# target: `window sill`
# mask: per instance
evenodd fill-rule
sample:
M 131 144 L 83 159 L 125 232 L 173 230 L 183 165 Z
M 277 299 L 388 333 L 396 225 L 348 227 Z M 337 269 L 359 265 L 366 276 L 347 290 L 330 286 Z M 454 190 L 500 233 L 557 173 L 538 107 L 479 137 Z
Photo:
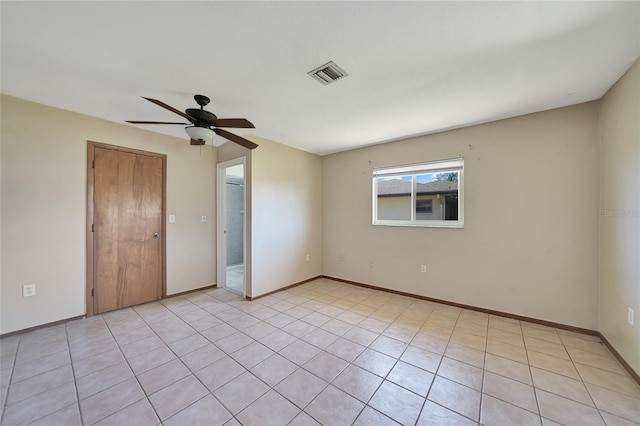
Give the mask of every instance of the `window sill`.
M 464 229 L 464 222 L 458 221 L 435 221 L 432 223 L 410 222 L 383 221 L 382 221 L 377 221 L 372 223 L 372 225 L 377 226 L 409 227 L 428 228 L 443 228 L 460 229 Z

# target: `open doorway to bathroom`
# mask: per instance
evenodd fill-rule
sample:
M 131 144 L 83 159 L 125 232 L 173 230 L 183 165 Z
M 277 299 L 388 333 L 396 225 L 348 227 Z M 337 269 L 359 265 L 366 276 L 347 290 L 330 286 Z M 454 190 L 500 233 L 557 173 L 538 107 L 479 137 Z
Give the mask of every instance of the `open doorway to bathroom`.
M 218 261 L 219 269 L 218 286 L 223 286 L 246 296 L 245 285 L 245 183 L 245 168 L 244 157 L 218 164 L 218 227 L 220 236 Z

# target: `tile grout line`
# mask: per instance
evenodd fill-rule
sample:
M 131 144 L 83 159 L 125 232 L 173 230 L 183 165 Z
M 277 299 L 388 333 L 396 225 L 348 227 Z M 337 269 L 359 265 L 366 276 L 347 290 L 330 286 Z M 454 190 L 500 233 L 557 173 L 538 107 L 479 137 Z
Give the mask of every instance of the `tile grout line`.
M 167 347 L 167 348 L 173 352 L 176 357 L 194 377 L 207 391 L 207 395 L 205 395 L 197 400 L 189 404 L 168 418 L 167 421 L 174 417 L 185 410 L 186 410 L 198 402 L 210 395 L 231 415 L 231 419 L 238 421 L 236 417 L 239 414 L 251 405 L 254 401 L 249 404 L 242 410 L 236 414 L 233 414 L 229 408 L 221 401 L 214 395 L 214 391 L 212 391 L 203 383 L 201 379 L 197 376 L 196 371 L 193 371 L 189 366 L 184 363 L 182 359 L 163 339 L 158 336 L 163 342 Z M 220 348 L 207 338 L 201 334 L 199 330 L 195 329 L 191 324 L 180 317 L 180 315 L 172 310 L 170 307 L 163 305 L 181 320 L 195 331 L 195 333 L 199 335 L 205 339 L 211 344 L 218 349 L 227 356 L 231 358 L 231 354 L 229 354 Z M 238 332 L 245 334 L 240 330 L 238 329 L 224 320 L 223 320 L 212 313 L 207 311 L 209 315 L 213 316 L 222 322 L 222 324 L 225 324 L 233 328 Z M 216 298 L 216 297 L 206 293 L 202 293 L 212 298 L 223 304 L 231 306 L 229 309 L 236 308 L 231 305 L 225 301 Z M 232 379 L 228 382 L 222 385 L 217 389 L 219 389 L 234 380 L 238 377 L 245 373 L 241 373 L 240 375 Z M 199 371 L 211 365 L 215 364 L 219 359 L 201 368 Z M 195 305 L 200 309 L 204 309 L 197 304 L 186 298 L 184 298 L 190 302 Z M 172 385 L 178 381 L 170 384 L 161 389 L 157 390 L 155 393 Z M 210 328 L 217 327 L 217 325 L 208 328 L 202 331 L 210 330 Z M 226 288 L 220 288 L 221 290 L 229 292 Z M 217 340 L 223 340 L 226 337 L 223 337 Z M 150 326 L 149 326 L 154 332 L 155 334 L 155 330 Z M 245 368 L 246 372 L 249 372 L 249 370 Z M 195 349 L 194 351 L 188 353 L 194 352 L 199 349 Z M 260 399 L 264 394 L 257 398 Z M 165 420 L 161 420 L 163 424 Z M 220 312 L 224 312 L 226 309 Z M 181 378 L 177 381 L 182 380 Z M 255 377 L 259 380 L 261 379 Z M 182 355 L 184 356 L 188 354 Z M 157 417 L 160 418 L 160 416 Z
M 441 356 L 438 366 L 433 373 L 433 379 L 425 395 L 424 400 L 421 407 L 415 422 L 413 424 L 417 424 L 421 416 L 427 401 L 429 401 L 428 397 L 430 393 L 434 383 L 437 377 L 437 373 L 439 369 L 441 363 L 451 338 L 453 331 L 450 332 L 449 338 Z M 433 314 L 435 310 L 435 305 L 424 321 L 422 326 L 420 329 L 426 324 Z M 457 324 L 457 318 L 456 321 Z
M 559 336 L 562 343 L 563 347 L 569 356 L 573 366 L 577 373 L 580 378 L 580 382 L 585 390 L 598 414 L 600 418 L 606 426 L 607 423 L 603 416 L 601 411 L 599 408 L 585 383 L 581 373 L 575 365 L 575 361 L 573 357 L 568 349 L 566 344 L 564 340 Z
M 319 422 L 321 422 L 317 419 L 316 419 L 310 414 L 305 411 L 305 409 L 311 405 L 319 396 L 323 392 L 330 386 L 332 386 L 336 387 L 339 391 L 344 392 L 344 391 L 334 385 L 332 385 L 332 382 L 343 372 L 351 365 L 356 365 L 351 363 L 353 362 L 348 362 L 347 366 L 344 367 L 331 381 L 327 382 L 327 385 L 323 387 L 323 389 L 319 392 L 302 408 L 301 407 L 301 412 L 303 412 L 315 420 Z M 304 370 L 304 365 L 316 356 L 318 355 L 316 354 L 302 365 L 298 365 L 298 369 L 291 373 L 285 378 L 281 381 L 281 382 L 285 380 L 293 374 L 300 369 L 302 369 L 307 372 L 315 376 L 324 381 L 326 381 L 324 379 L 305 369 Z M 305 336 L 318 329 L 321 329 L 321 325 L 320 327 L 316 326 L 313 327 L 317 327 L 315 329 L 310 331 L 306 333 L 302 336 L 301 337 L 293 336 L 295 337 L 299 340 L 308 343 L 309 342 L 304 341 L 303 338 Z M 368 406 L 368 402 L 365 402 L 363 407 L 355 418 L 354 421 L 354 423 L 361 414 L 364 409 Z M 299 407 L 292 401 L 291 401 L 285 396 L 279 393 L 275 388 L 275 386 L 273 387 L 274 391 L 275 391 L 286 399 L 297 407 Z M 353 398 L 357 401 L 361 401 L 360 400 L 351 395 L 348 395 Z M 326 304 L 326 306 L 336 306 L 331 303 L 330 304 Z M 281 350 L 284 349 L 294 343 L 296 342 L 292 342 L 291 344 L 286 346 L 286 347 L 281 349 Z M 375 394 L 381 385 L 380 384 L 374 393 Z M 322 351 L 320 352 L 327 352 L 323 349 L 318 348 Z M 365 351 L 368 347 L 369 349 L 370 344 L 369 345 L 365 347 Z M 306 322 L 301 317 L 300 321 Z M 358 326 L 354 324 L 352 328 Z M 350 310 L 346 309 L 345 312 L 349 311 Z M 280 327 L 279 330 L 284 331 Z M 313 346 L 317 348 L 317 346 L 310 344 Z M 313 311 L 316 312 L 318 312 L 318 310 Z M 384 378 L 383 377 L 383 381 L 382 384 L 384 382 Z M 310 299 L 313 300 L 317 300 L 315 299 Z M 358 356 L 360 356 L 361 352 Z M 359 321 L 362 322 L 363 320 Z M 369 317 L 368 315 L 367 318 Z M 306 323 L 309 324 L 311 323 Z M 372 396 L 373 398 L 373 393 Z M 371 399 L 370 397 L 369 400 Z
M 531 366 L 528 360 L 526 365 L 522 363 L 499 355 L 492 354 L 492 355 L 514 362 L 525 365 L 529 368 L 529 376 L 531 377 L 531 381 L 532 385 L 526 385 L 532 387 L 538 408 L 538 414 L 532 411 L 525 408 L 520 407 L 510 402 L 498 397 L 491 396 L 504 402 L 517 407 L 538 415 L 539 417 L 543 417 L 540 411 L 536 390 L 538 389 L 535 385 L 532 375 L 531 370 Z M 566 378 L 571 378 L 563 374 L 552 371 L 545 368 L 539 367 L 533 367 L 552 373 L 560 375 Z M 569 400 L 575 402 L 580 403 L 572 399 L 544 389 L 539 389 L 552 394 Z M 492 374 L 515 381 L 520 383 L 524 383 L 512 378 L 495 372 L 491 372 Z M 525 347 L 525 351 L 527 354 L 527 361 L 528 359 L 528 351 L 530 351 L 526 349 L 526 340 L 524 340 Z M 542 353 L 542 354 L 551 356 L 558 359 L 565 360 L 562 358 L 557 357 L 548 354 Z M 538 353 L 542 352 L 533 351 L 532 351 Z
M 138 379 L 138 375 L 132 368 L 128 358 L 123 352 L 120 344 L 115 337 L 108 322 L 105 321 L 106 325 L 115 341 L 118 348 L 122 354 L 124 359 L 132 373 L 144 395 L 144 399 L 148 402 L 161 424 L 165 421 L 160 418 L 155 406 L 150 402 L 149 395 Z M 184 364 L 182 360 L 157 333 L 150 323 L 147 322 L 134 307 L 129 307 L 145 324 L 162 343 L 163 343 L 164 347 L 171 351 L 182 364 L 207 390 L 211 395 L 211 393 L 190 368 Z M 195 332 L 199 334 L 193 327 L 181 318 L 167 306 L 157 301 L 151 303 L 157 303 L 161 305 L 186 324 L 190 326 Z M 206 395 L 173 414 L 175 415 L 207 396 Z M 165 365 L 173 360 L 168 361 L 142 373 L 143 374 L 154 369 Z M 153 393 L 156 393 L 170 386 L 183 378 L 176 381 L 157 390 Z M 136 355 L 134 358 L 148 353 L 159 348 L 155 348 Z M 136 403 L 141 400 L 137 400 L 125 407 L 123 409 Z M 107 418 L 116 413 L 112 413 L 104 418 Z
M 565 351 L 570 358 L 569 360 L 580 378 L 579 380 L 541 367 L 535 367 L 553 374 L 556 374 L 562 376 L 567 379 L 572 380 L 579 381 L 583 386 L 593 404 L 593 407 L 569 397 L 547 389 L 538 388 L 533 381 L 533 376 L 532 379 L 532 383 L 534 383 L 534 389 L 536 400 L 538 403 L 538 408 L 540 411 L 540 417 L 543 418 L 539 405 L 538 398 L 538 390 L 548 393 L 586 407 L 596 410 L 604 425 L 606 423 L 603 417 L 600 410 L 595 403 L 591 394 L 586 386 L 586 382 L 582 378 L 582 376 L 579 371 L 575 366 L 575 361 L 568 350 L 566 345 L 560 336 L 558 336 Z M 555 358 L 562 359 L 549 354 L 545 354 Z
M 438 377 L 445 377 L 443 376 L 438 376 L 442 361 L 446 355 L 447 350 L 452 342 L 451 341 L 454 332 L 458 322 L 461 314 L 461 308 L 455 308 L 459 310 L 454 324 L 450 331 L 448 340 L 441 357 L 435 372 L 434 373 L 434 378 L 428 391 L 424 402 L 416 422 L 419 420 L 425 405 L 429 401 L 433 402 L 447 409 L 448 410 L 460 415 L 465 418 L 469 418 L 468 417 L 451 409 L 440 404 L 434 401 L 429 400 L 429 396 L 433 388 L 434 383 Z M 425 324 L 429 320 L 437 308 L 437 303 L 429 316 L 425 321 Z M 473 421 L 478 425 L 479 421 Z
M 270 388 L 263 394 L 259 396 L 256 400 L 252 401 L 246 406 L 236 414 L 232 414 L 230 410 L 225 405 L 225 404 L 213 395 L 213 391 L 210 391 L 200 380 L 195 373 L 189 367 L 185 365 L 185 366 L 188 370 L 192 372 L 192 373 L 198 380 L 217 401 L 231 414 L 232 418 L 238 421 L 237 416 L 247 409 L 256 401 L 261 398 L 267 393 L 269 392 L 269 390 L 273 390 L 281 396 L 286 399 L 290 402 L 297 408 L 298 408 L 296 404 L 291 401 L 283 395 L 278 392 L 275 388 L 275 386 L 273 387 L 266 383 L 264 384 Z M 243 331 L 237 328 L 231 324 L 227 321 L 222 320 L 222 323 L 227 325 L 233 328 L 238 332 L 244 335 L 246 335 Z M 263 381 L 252 372 L 241 364 L 238 365 L 241 365 L 243 369 L 244 368 L 245 372 L 250 374 L 258 380 L 264 383 Z M 249 345 L 247 345 L 242 347 L 231 353 L 228 353 L 223 350 L 219 348 L 225 355 L 233 359 L 231 355 L 239 350 Z M 185 407 L 177 413 L 174 414 L 174 416 L 178 414 L 180 412 L 187 409 L 188 408 L 192 405 L 204 398 L 206 395 L 205 396 L 197 401 L 194 402 L 186 407 Z M 212 342 L 201 334 L 200 333 L 199 331 L 194 329 L 195 331 L 212 344 L 216 347 L 217 347 L 214 342 Z M 219 389 L 221 388 L 232 381 L 236 379 L 235 378 L 217 388 Z M 255 339 L 254 340 L 251 336 L 247 336 L 250 338 L 255 342 L 262 344 L 262 343 Z M 276 327 L 276 330 L 282 331 L 286 333 L 281 327 Z M 263 345 L 274 352 L 274 355 L 280 353 L 275 351 L 274 351 L 270 348 L 269 348 L 265 345 Z M 224 303 L 228 305 L 229 304 L 225 301 L 224 301 L 217 299 L 219 302 Z M 243 314 L 247 315 L 251 314 L 243 311 Z M 301 368 L 303 368 L 304 367 L 300 366 L 294 372 Z M 277 311 L 280 313 L 284 313 L 284 311 Z M 215 317 L 215 314 L 209 313 L 211 315 Z M 210 365 L 211 365 L 218 361 L 214 361 L 213 363 L 209 364 Z M 222 337 L 220 340 L 224 339 L 226 337 Z M 327 387 L 329 386 L 327 384 L 323 390 Z M 294 373 L 290 373 L 288 377 Z M 286 377 L 281 380 L 282 381 L 286 379 Z M 301 340 L 301 339 L 296 337 L 296 339 Z M 272 331 L 274 332 L 268 334 L 272 334 L 276 331 Z M 312 375 L 314 373 L 308 372 Z M 303 409 L 300 411 L 302 412 L 305 410 Z M 240 375 L 244 374 L 245 373 L 241 373 Z M 210 296 L 214 298 L 216 297 Z M 316 327 L 316 329 L 318 328 L 320 327 Z M 179 318 L 179 316 L 177 313 L 176 316 L 177 314 Z M 239 377 L 238 375 L 236 378 Z M 170 386 L 169 384 L 167 387 Z M 212 328 L 216 326 L 211 327 Z M 260 320 L 263 321 L 265 320 Z M 267 336 L 262 336 L 265 337 Z M 205 368 L 207 367 L 202 367 Z
M 295 370 L 282 379 L 275 385 L 273 387 L 267 384 L 271 389 L 290 403 L 295 407 L 300 410 L 289 423 L 292 421 L 301 413 L 305 413 L 309 417 L 314 418 L 308 413 L 304 410 L 315 401 L 320 394 L 330 386 L 332 381 L 345 370 L 349 366 L 345 366 L 336 376 L 331 382 L 327 382 L 322 378 L 304 368 L 305 364 L 310 361 L 314 358 L 320 353 L 324 352 L 328 353 L 323 349 L 303 340 L 303 337 L 319 329 L 326 331 L 319 326 L 316 326 L 303 320 L 302 318 L 297 318 L 293 317 L 297 320 L 305 322 L 307 324 L 314 326 L 315 328 L 306 333 L 299 337 L 292 335 L 297 340 L 293 342 L 280 349 L 279 351 L 273 351 L 281 357 L 280 352 L 298 341 L 304 342 L 316 348 L 320 349 L 320 352 L 308 359 L 305 363 L 301 365 L 294 362 L 285 358 L 290 362 L 291 362 L 298 367 Z M 275 388 L 277 385 L 293 375 L 296 372 L 301 369 L 327 383 L 322 389 L 322 390 L 315 395 L 302 409 L 293 401 L 292 401 L 286 396 L 282 394 Z M 277 331 L 282 331 L 290 336 L 291 334 L 282 329 L 295 321 L 294 321 L 280 327 L 276 327 Z M 281 314 L 286 314 L 286 311 L 293 309 L 296 307 L 302 305 L 295 305 L 292 307 L 284 311 L 277 311 Z M 239 412 L 238 415 L 250 407 L 253 402 L 248 405 Z M 310 315 L 319 311 L 317 310 L 312 310 L 312 313 L 308 314 Z M 275 333 L 276 331 L 272 331 L 274 332 L 267 334 L 269 335 Z M 281 302 L 277 302 L 270 306 L 272 306 Z M 291 298 L 286 299 L 280 299 L 286 301 Z M 265 395 L 263 393 L 258 399 Z M 262 380 L 258 377 L 255 377 L 259 380 Z M 249 372 L 251 371 L 248 369 L 246 370 Z M 309 300 L 315 300 L 314 298 Z M 256 341 L 260 343 L 259 341 L 254 339 Z M 269 392 L 268 390 L 265 394 Z M 273 316 L 277 316 L 277 314 Z
M 224 407 L 234 420 L 236 416 L 217 398 L 213 395 L 213 391 L 209 390 L 209 389 L 189 366 L 185 364 L 179 355 L 170 347 L 168 343 L 163 340 L 157 333 L 153 327 L 136 311 L 136 313 L 162 342 L 168 350 L 170 350 L 182 364 L 201 385 L 207 390 L 207 394 L 195 401 L 189 404 L 181 409 L 165 420 L 162 420 L 158 414 L 154 405 L 150 402 L 149 395 L 144 388 L 140 382 L 139 384 L 140 386 L 153 410 L 160 421 L 161 424 L 175 416 L 181 412 L 187 409 L 196 403 L 203 399 L 208 395 L 210 395 Z M 181 318 L 180 316 L 169 307 L 162 303 L 158 302 L 160 304 L 166 309 L 168 310 L 178 318 L 185 324 L 195 331 L 195 333 L 201 336 L 217 348 L 214 342 L 212 342 L 204 336 L 189 323 Z M 202 294 L 205 294 L 221 303 L 228 304 L 227 302 L 218 299 L 208 294 L 207 293 L 213 290 L 210 290 Z M 182 378 L 162 388 L 155 391 L 154 394 L 163 390 L 174 384 L 178 381 L 185 378 Z M 197 306 L 202 309 L 197 303 L 194 303 L 185 297 L 183 297 L 184 300 L 188 300 L 188 302 Z M 169 362 L 174 361 L 171 360 L 157 367 L 154 367 L 154 369 L 167 364 Z M 207 311 L 210 315 L 221 320 L 213 314 Z M 215 361 L 202 368 L 205 368 L 209 365 L 211 365 L 217 361 Z M 137 381 L 137 374 L 132 370 Z M 220 349 L 226 356 L 230 356 L 228 354 Z M 229 325 L 225 320 L 223 323 Z M 216 327 L 213 326 L 209 328 Z M 198 349 L 195 349 L 193 352 Z
M 5 395 L 5 401 L 2 412 L 3 416 L 0 420 L 0 425 L 4 420 L 4 416 L 6 413 L 6 408 L 9 406 L 8 401 L 9 389 L 13 382 L 13 376 L 18 356 L 22 340 L 20 335 L 16 348 L 15 355 L 11 369 L 11 377 L 7 387 L 7 395 Z M 16 382 L 18 383 L 38 377 L 48 373 L 59 368 L 65 367 L 68 364 L 65 364 L 39 373 Z M 36 393 L 35 394 L 14 403 L 18 404 L 28 399 L 37 396 L 49 391 L 65 385 L 65 383 L 54 386 L 54 387 L 50 389 Z M 71 403 L 56 410 L 31 420 L 29 423 L 35 422 L 64 409 L 71 405 Z M 65 335 L 65 341 L 68 347 L 68 341 L 66 331 L 66 324 L 58 324 L 60 325 L 64 325 Z M 44 356 L 28 362 L 33 362 L 39 360 L 49 355 Z M 69 348 L 69 365 L 71 365 L 70 350 Z M 60 350 L 53 353 L 57 354 L 64 351 Z M 74 390 L 75 388 L 75 379 L 74 381 Z M 76 394 L 76 402 L 78 402 Z
M 72 353 L 71 345 L 69 341 L 69 335 L 67 327 L 67 322 L 64 325 L 65 334 L 65 338 L 67 345 L 69 353 L 69 357 L 70 365 L 72 371 L 73 385 L 75 393 L 76 399 L 77 408 L 80 418 L 82 424 L 84 424 L 83 414 L 80 405 L 80 400 L 78 391 L 77 386 L 75 369 L 73 360 Z
M 15 355 L 11 367 L 11 371 L 9 380 L 7 384 L 7 389 L 2 402 L 2 414 L 0 417 L 0 426 L 3 423 L 6 413 L 7 404 L 9 392 L 13 379 L 15 367 L 17 363 L 18 351 L 19 351 L 22 338 L 22 335 L 18 335 L 18 341 L 16 345 Z
M 484 396 L 485 398 L 484 388 L 486 369 L 486 364 L 487 350 L 489 342 L 489 333 L 490 315 L 487 315 L 486 335 L 484 348 L 483 361 L 482 376 L 481 383 L 480 396 L 480 400 L 478 418 L 478 424 L 480 424 L 482 420 L 482 410 L 484 403 Z
M 304 410 L 316 400 L 320 394 L 330 386 L 333 386 L 340 391 L 345 392 L 331 383 L 351 365 L 353 365 L 358 368 L 361 368 L 350 361 L 346 363 L 348 364 L 330 381 L 326 383 L 328 384 L 310 401 L 306 404 L 304 408 L 302 408 L 302 412 L 305 412 L 308 416 L 309 414 L 304 411 Z M 376 389 L 366 403 L 364 401 L 364 405 L 354 420 L 354 423 L 358 418 L 367 406 L 375 410 L 375 408 L 369 406 L 368 403 L 375 394 L 377 392 L 384 382 L 389 373 L 384 377 L 382 377 L 382 381 L 381 383 Z M 304 368 L 304 365 L 312 359 L 318 354 L 316 354 L 304 364 L 299 366 L 299 368 L 295 370 L 302 369 L 305 371 L 315 376 L 324 381 L 324 379 L 318 376 Z M 313 326 L 316 327 L 315 329 L 310 331 L 299 338 L 297 339 L 303 341 L 304 341 L 302 338 L 307 335 L 318 329 L 329 332 L 326 330 L 322 329 L 322 326 Z M 393 322 L 392 320 L 387 327 L 380 332 L 382 333 L 375 333 L 379 335 L 378 336 L 378 337 L 383 336 L 383 332 L 394 323 Z M 365 346 L 365 350 L 368 349 L 372 350 L 376 352 L 381 353 L 370 347 L 376 339 L 369 344 L 369 345 Z M 328 352 L 324 349 L 318 347 L 314 345 L 311 345 L 321 350 L 321 352 L 327 353 L 327 354 L 331 355 L 333 355 Z M 359 323 L 354 324 L 348 323 L 352 325 L 351 329 L 358 326 L 356 325 L 363 321 L 364 321 L 364 319 L 359 322 Z M 347 394 L 350 396 L 356 400 L 356 401 L 363 402 L 357 398 L 356 398 L 352 395 Z M 328 306 L 337 306 L 332 303 L 325 305 Z M 394 368 L 395 366 L 399 360 L 399 357 L 394 364 Z M 345 309 L 343 313 L 348 311 L 351 312 L 349 309 Z M 289 400 L 287 397 L 278 393 L 286 399 Z M 303 318 L 298 319 L 304 322 Z M 362 351 L 358 356 L 362 354 L 365 351 Z M 369 316 L 365 316 L 366 318 L 370 318 L 370 314 Z M 388 371 L 391 372 L 393 368 L 393 367 Z M 358 303 L 357 301 L 356 304 L 352 305 L 353 306 L 357 305 Z M 383 353 L 382 353 L 382 355 L 389 356 Z M 287 376 L 287 377 L 291 376 L 292 373 Z M 286 378 L 285 377 L 282 381 L 286 380 Z M 313 312 L 317 312 L 320 310 L 317 310 Z M 279 329 L 283 332 L 285 330 Z M 297 406 L 294 402 L 294 406 L 296 406 L 297 408 Z M 338 336 L 339 339 L 342 336 Z M 293 400 L 289 402 L 293 403 Z M 276 391 L 277 392 L 278 391 L 274 389 L 274 391 Z M 328 332 L 332 334 L 334 333 Z M 353 359 L 355 360 L 357 357 Z M 366 300 L 366 297 L 365 299 L 362 300 Z M 294 341 L 292 344 L 295 343 Z M 375 373 L 371 373 L 374 374 L 375 376 Z M 314 300 L 316 299 L 311 299 Z M 295 308 L 290 308 L 293 309 Z M 396 319 L 398 318 L 397 316 Z M 311 323 L 306 323 L 309 324 Z M 356 343 L 358 342 L 353 342 Z M 286 345 L 289 346 L 291 345 Z M 368 370 L 363 370 L 366 371 Z
M 506 376 L 502 374 L 490 371 L 483 367 L 483 377 L 487 371 L 494 375 L 528 386 L 532 388 L 534 394 L 534 398 L 536 398 L 536 405 L 537 403 L 537 398 L 535 392 L 535 387 L 522 382 L 519 380 Z M 538 416 L 538 417 L 542 417 L 540 413 L 538 407 L 538 412 L 534 412 L 526 408 L 521 407 L 513 403 L 502 398 L 498 397 L 494 395 L 486 394 L 493 398 L 515 407 L 526 411 Z M 514 362 L 531 367 L 527 364 L 525 364 L 500 355 L 496 355 L 489 352 L 485 352 L 485 366 L 486 364 L 486 357 L 487 353 L 499 358 L 504 359 L 508 361 Z M 529 374 L 531 377 L 531 372 L 529 367 Z M 483 390 L 484 388 L 484 380 L 483 382 Z M 483 391 L 483 399 L 484 397 L 484 389 Z M 515 346 L 514 344 L 509 346 Z M 519 324 L 521 322 L 518 320 Z M 460 385 L 467 386 L 462 384 Z M 533 379 L 531 382 L 533 383 Z
M 533 374 L 531 368 L 532 367 L 529 358 L 529 354 L 527 348 L 527 344 L 526 340 L 525 335 L 521 321 L 519 321 L 520 329 L 522 334 L 524 347 L 525 351 L 525 355 L 527 359 L 527 365 L 529 372 L 529 376 L 531 380 L 534 397 L 536 402 L 537 411 L 542 423 L 542 418 L 543 418 L 538 396 L 537 387 L 535 386 L 535 382 L 533 378 Z
M 409 343 L 407 343 L 401 354 L 396 358 L 396 360 L 393 365 L 382 379 L 381 383 L 377 386 L 375 390 L 372 394 L 368 399 L 361 411 L 358 414 L 352 423 L 352 424 L 355 423 L 366 407 L 369 407 L 379 412 L 379 411 L 375 409 L 375 407 L 370 406 L 369 403 L 380 389 L 387 379 L 389 375 L 393 370 L 400 360 L 400 359 L 409 346 Z M 391 321 L 388 326 L 383 329 L 373 341 L 367 346 L 365 350 L 369 349 L 387 356 L 390 356 L 388 355 L 383 353 L 375 350 L 376 349 L 371 348 L 371 346 L 380 336 L 384 336 L 384 331 L 386 331 L 393 323 L 393 321 Z M 422 408 L 421 408 L 416 419 L 416 421 L 417 421 L 419 417 L 422 410 Z M 380 413 L 387 417 L 392 418 L 384 413 Z M 396 384 L 396 385 L 401 387 L 406 390 L 406 388 Z M 368 318 L 372 317 L 370 315 L 366 317 Z M 399 316 L 398 315 L 395 319 L 399 318 Z M 390 381 L 390 383 L 395 383 Z M 426 400 L 426 395 L 425 397 L 425 402 Z M 363 319 L 361 322 L 364 321 Z M 395 422 L 395 419 L 391 419 L 394 420 Z M 376 373 L 371 373 L 374 374 Z
M 532 385 L 531 385 L 536 403 L 537 410 L 537 414 L 542 420 L 542 414 L 539 403 L 538 396 L 536 391 L 537 387 L 535 385 L 531 368 L 532 366 L 529 359 L 529 355 L 527 347 L 526 338 L 523 328 L 522 321 L 518 321 L 520 328 L 524 346 L 525 354 L 527 361 L 527 365 L 529 372 L 529 376 L 531 380 Z M 524 409 L 528 412 L 529 410 Z
M 96 421 L 94 424 L 101 421 L 106 419 L 119 412 L 135 404 L 145 398 L 149 404 L 159 420 L 161 425 L 162 422 L 154 407 L 149 400 L 144 389 L 139 381 L 136 373 L 131 367 L 129 361 L 124 353 L 113 332 L 110 325 L 104 318 L 104 316 L 100 315 L 101 318 L 104 322 L 106 327 L 114 341 L 123 358 L 141 390 L 142 390 L 144 397 L 132 402 L 132 403 L 125 406 L 116 411 L 111 413 L 104 417 Z M 93 395 L 96 395 L 104 391 L 104 390 L 111 389 L 125 382 L 130 379 L 126 379 L 122 381 L 98 392 Z M 128 308 L 144 321 L 133 307 L 128 307 Z

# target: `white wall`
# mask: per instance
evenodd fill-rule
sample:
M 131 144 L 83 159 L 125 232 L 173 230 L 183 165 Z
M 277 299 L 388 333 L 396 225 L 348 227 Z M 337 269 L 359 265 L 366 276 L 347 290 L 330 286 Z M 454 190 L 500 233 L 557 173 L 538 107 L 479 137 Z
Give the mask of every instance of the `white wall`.
M 252 151 L 251 179 L 252 195 L 252 243 L 251 252 L 252 286 L 250 295 L 254 297 L 273 291 L 279 288 L 317 276 L 321 274 L 322 236 L 322 221 L 321 160 L 319 156 L 310 154 L 269 140 L 252 138 L 260 146 Z M 310 257 L 309 261 L 304 260 L 307 253 Z
M 640 63 L 637 62 L 610 90 L 601 101 L 600 120 L 601 129 L 600 160 L 601 173 L 600 186 L 600 314 L 599 329 L 638 374 L 640 374 Z M 631 327 L 626 320 L 628 307 L 635 311 L 635 325 Z
M 492 123 L 329 155 L 322 158 L 323 194 L 323 274 L 391 289 L 592 329 L 597 327 L 598 277 L 598 103 L 590 103 Z M 372 168 L 459 157 L 465 157 L 465 229 L 418 228 L 375 226 L 371 225 L 372 207 Z M 428 273 L 420 273 L 420 264 L 426 264 Z
M 176 224 L 167 224 L 167 293 L 171 294 L 215 284 L 215 213 L 214 206 L 216 150 L 212 147 L 190 147 L 187 140 L 160 135 L 125 125 L 110 122 L 2 95 L 1 160 L 1 246 L 2 252 L 0 334 L 85 314 L 86 147 L 88 140 L 167 154 L 167 214 L 176 214 Z M 22 284 L 36 283 L 37 289 L 36 297 L 22 298 Z M 206 214 L 210 220 L 203 224 L 199 219 Z

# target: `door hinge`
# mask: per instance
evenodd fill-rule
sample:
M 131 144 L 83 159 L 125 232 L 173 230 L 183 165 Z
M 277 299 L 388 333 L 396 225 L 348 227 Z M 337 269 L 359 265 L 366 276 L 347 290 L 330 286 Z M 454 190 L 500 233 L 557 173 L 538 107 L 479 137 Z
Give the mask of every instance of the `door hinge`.
M 91 296 L 93 297 L 95 293 L 94 288 L 92 288 L 91 291 Z
M 91 232 L 95 232 L 95 227 L 93 223 L 91 226 Z
M 92 168 L 96 169 L 95 168 L 95 160 L 93 160 L 92 163 Z

